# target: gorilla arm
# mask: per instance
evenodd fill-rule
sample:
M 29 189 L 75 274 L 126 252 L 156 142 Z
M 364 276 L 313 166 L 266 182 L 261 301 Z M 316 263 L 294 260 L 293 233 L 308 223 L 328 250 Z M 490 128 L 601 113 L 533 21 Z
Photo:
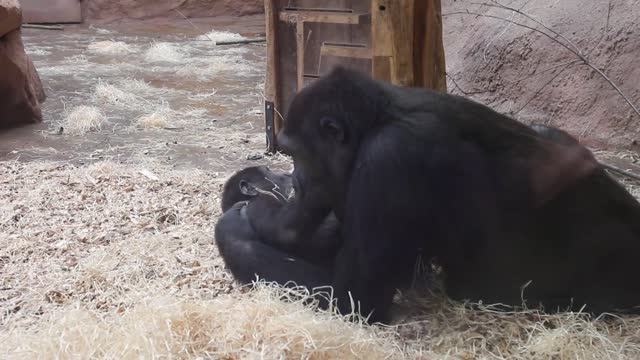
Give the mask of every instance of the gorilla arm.
M 286 247 L 294 246 L 302 239 L 310 239 L 330 213 L 331 209 L 326 203 L 326 196 L 319 188 L 301 193 L 296 188 L 296 196 L 284 205 L 275 202 L 267 197 L 259 197 L 253 200 L 247 207 L 246 214 L 251 227 L 257 232 L 264 241 Z
M 296 257 L 260 241 L 259 237 L 252 228 L 247 218 L 245 203 L 238 203 L 222 215 L 215 227 L 215 239 L 220 253 L 223 257 L 227 266 L 236 279 L 243 283 L 249 283 L 258 277 L 270 282 L 276 282 L 283 285 L 291 283 L 306 286 L 310 289 L 331 284 L 331 270 Z

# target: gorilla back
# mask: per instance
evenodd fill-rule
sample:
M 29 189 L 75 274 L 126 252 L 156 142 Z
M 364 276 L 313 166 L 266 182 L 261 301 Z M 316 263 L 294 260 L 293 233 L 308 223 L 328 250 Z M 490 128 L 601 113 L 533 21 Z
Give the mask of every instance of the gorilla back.
M 445 271 L 447 293 L 454 298 L 520 305 L 522 293 L 529 306 L 541 304 L 550 309 L 586 304 L 595 313 L 640 305 L 640 282 L 632 280 L 640 273 L 636 257 L 640 252 L 640 205 L 629 193 L 600 177 L 601 167 L 586 148 L 577 144 L 564 144 L 545 139 L 530 128 L 487 107 L 464 98 L 423 89 L 400 88 L 339 67 L 295 96 L 277 141 L 293 157 L 296 198 L 272 213 L 248 217 L 253 229 L 261 235 L 285 240 L 311 234 L 331 210 L 341 222 L 342 242 L 330 279 L 341 310 L 352 311 L 350 294 L 365 314 L 373 310 L 372 321 L 385 320 L 395 289 L 408 281 L 418 254 L 425 258 L 438 257 Z

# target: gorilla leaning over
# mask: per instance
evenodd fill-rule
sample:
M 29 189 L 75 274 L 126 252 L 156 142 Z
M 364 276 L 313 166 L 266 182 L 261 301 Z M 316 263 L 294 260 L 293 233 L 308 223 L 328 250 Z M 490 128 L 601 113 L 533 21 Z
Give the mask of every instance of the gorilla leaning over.
M 341 313 L 351 312 L 351 296 L 364 316 L 371 313 L 370 322 L 386 321 L 395 290 L 409 282 L 418 255 L 425 259 L 437 257 L 446 274 L 445 289 L 450 298 L 516 305 L 522 304 L 522 293 L 529 306 L 544 305 L 547 310 L 565 309 L 572 305 L 597 313 L 640 306 L 640 261 L 640 204 L 623 188 L 611 180 L 585 146 L 548 139 L 523 124 L 468 99 L 425 89 L 399 87 L 373 80 L 354 71 L 339 68 L 305 88 L 293 99 L 278 141 L 280 147 L 294 159 L 292 179 L 296 195 L 288 202 L 275 203 L 266 196 L 257 196 L 247 204 L 238 203 L 222 216 L 216 228 L 216 241 L 227 264 L 235 276 L 246 283 L 248 273 L 280 284 L 290 280 L 310 288 L 326 285 L 332 286 Z M 329 266 L 319 266 L 287 249 L 293 244 L 305 244 L 330 214 L 336 214 L 340 233 L 335 257 Z

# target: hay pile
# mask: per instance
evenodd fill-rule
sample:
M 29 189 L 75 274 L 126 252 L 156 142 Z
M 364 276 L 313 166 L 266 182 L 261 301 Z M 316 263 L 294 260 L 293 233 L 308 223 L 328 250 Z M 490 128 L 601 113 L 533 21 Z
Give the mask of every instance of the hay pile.
M 314 311 L 297 300 L 279 301 L 287 293 L 261 283 L 255 291 L 235 286 L 225 269 L 212 241 L 212 231 L 219 213 L 219 192 L 227 175 L 194 170 L 180 171 L 159 165 L 103 161 L 82 167 L 52 162 L 0 162 L 0 352 L 11 358 L 140 358 L 161 357 L 268 358 L 363 359 L 401 358 L 589 359 L 640 359 L 640 318 L 594 320 L 579 314 L 547 315 L 532 312 L 502 313 L 489 308 L 477 310 L 430 295 L 408 293 L 398 298 L 399 325 L 391 327 L 369 327 L 343 321 L 338 315 Z
M 106 120 L 106 118 L 99 108 L 91 106 L 82 105 L 72 108 L 64 118 L 62 122 L 62 126 L 66 132 L 71 135 L 83 135 L 90 131 L 100 130 L 103 124 Z
M 127 43 L 120 41 L 107 40 L 105 41 L 100 41 L 92 43 L 88 46 L 88 51 L 98 54 L 110 55 L 119 54 L 128 54 L 136 51 L 135 49 Z
M 239 34 L 227 31 L 221 31 L 213 30 L 196 38 L 199 40 L 207 40 L 212 41 L 217 44 L 218 42 L 222 42 L 239 41 L 247 39 Z

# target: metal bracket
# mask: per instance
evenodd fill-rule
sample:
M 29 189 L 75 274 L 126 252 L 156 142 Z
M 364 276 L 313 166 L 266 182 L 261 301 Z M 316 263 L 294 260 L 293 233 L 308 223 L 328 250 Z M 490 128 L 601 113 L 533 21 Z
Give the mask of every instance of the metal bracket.
M 274 120 L 274 103 L 270 101 L 265 101 L 265 112 L 264 110 L 265 118 L 265 127 L 266 131 L 267 151 L 272 154 L 277 152 L 276 133 L 275 125 Z

